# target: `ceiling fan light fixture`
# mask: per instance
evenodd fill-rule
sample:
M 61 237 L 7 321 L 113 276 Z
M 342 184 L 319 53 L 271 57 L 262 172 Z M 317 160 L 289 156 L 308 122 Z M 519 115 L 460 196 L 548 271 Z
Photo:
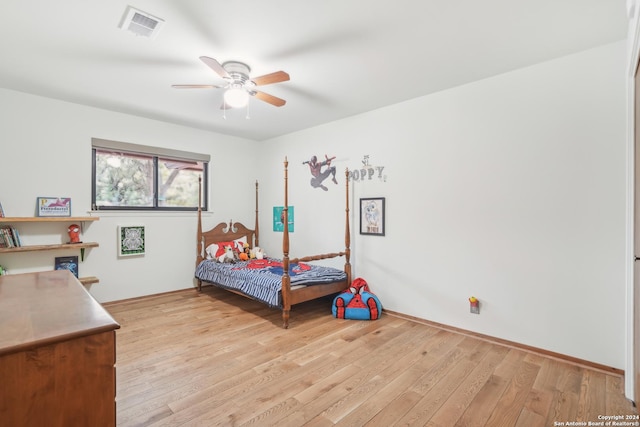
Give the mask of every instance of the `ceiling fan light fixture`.
M 223 86 L 195 84 L 181 85 L 171 85 L 175 88 L 224 88 L 223 101 L 221 109 L 247 107 L 248 112 L 249 97 L 254 97 L 258 100 L 267 103 L 276 107 L 281 107 L 287 104 L 285 100 L 261 91 L 254 89 L 257 87 L 287 81 L 290 79 L 289 74 L 283 71 L 279 71 L 256 77 L 250 78 L 251 69 L 247 64 L 236 61 L 228 61 L 221 64 L 215 59 L 207 56 L 200 56 L 200 60 L 203 62 L 220 77 L 227 82 Z
M 240 87 L 232 87 L 227 90 L 224 95 L 224 99 L 225 103 L 234 108 L 241 108 L 247 105 L 248 101 L 249 95 L 246 90 Z

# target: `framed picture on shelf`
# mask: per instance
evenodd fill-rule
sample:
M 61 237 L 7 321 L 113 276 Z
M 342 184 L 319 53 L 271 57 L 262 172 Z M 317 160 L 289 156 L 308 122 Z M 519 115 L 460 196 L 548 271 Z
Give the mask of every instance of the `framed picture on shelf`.
M 38 217 L 67 217 L 71 216 L 71 198 L 57 197 L 37 197 L 36 213 Z
M 381 197 L 376 198 L 360 198 L 360 234 L 366 235 L 385 236 L 385 198 Z
M 118 255 L 122 257 L 124 256 L 145 255 L 145 226 L 118 226 Z
M 5 215 L 1 202 L 0 205 L 0 218 L 5 217 Z
M 68 270 L 72 272 L 77 279 L 78 277 L 78 256 L 65 256 L 63 257 L 56 257 L 54 267 L 55 270 Z

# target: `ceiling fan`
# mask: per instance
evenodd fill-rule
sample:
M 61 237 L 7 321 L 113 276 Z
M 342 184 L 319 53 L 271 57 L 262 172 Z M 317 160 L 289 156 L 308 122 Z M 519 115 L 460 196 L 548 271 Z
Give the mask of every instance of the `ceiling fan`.
M 215 59 L 205 56 L 201 56 L 200 59 L 227 82 L 222 85 L 213 85 L 191 84 L 172 85 L 173 88 L 201 88 L 226 89 L 224 96 L 224 102 L 221 108 L 240 108 L 247 104 L 249 96 L 254 96 L 260 100 L 268 103 L 277 107 L 285 105 L 285 100 L 258 90 L 257 91 L 256 87 L 290 80 L 289 74 L 283 71 L 279 71 L 261 76 L 252 78 L 250 76 L 251 69 L 247 64 L 236 61 L 228 61 L 221 64 Z

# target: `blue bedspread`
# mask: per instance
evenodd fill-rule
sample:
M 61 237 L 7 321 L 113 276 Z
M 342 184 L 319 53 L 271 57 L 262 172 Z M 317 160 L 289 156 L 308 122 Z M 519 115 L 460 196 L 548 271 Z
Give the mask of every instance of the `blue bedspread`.
M 222 287 L 239 291 L 272 307 L 281 307 L 280 295 L 283 267 L 280 260 L 269 258 L 261 260 L 238 261 L 234 263 L 220 263 L 214 260 L 203 260 L 196 269 L 195 278 L 213 283 Z M 303 263 L 290 265 L 291 286 L 302 285 L 317 285 L 346 280 L 346 273 L 339 269 Z

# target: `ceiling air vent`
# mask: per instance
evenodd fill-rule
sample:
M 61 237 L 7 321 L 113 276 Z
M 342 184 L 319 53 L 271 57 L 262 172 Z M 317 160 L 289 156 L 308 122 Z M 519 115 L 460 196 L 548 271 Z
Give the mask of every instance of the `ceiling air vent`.
M 120 28 L 126 31 L 130 31 L 136 35 L 152 39 L 156 37 L 160 29 L 164 22 L 163 20 L 147 13 L 129 6 L 125 11 L 120 27 Z

